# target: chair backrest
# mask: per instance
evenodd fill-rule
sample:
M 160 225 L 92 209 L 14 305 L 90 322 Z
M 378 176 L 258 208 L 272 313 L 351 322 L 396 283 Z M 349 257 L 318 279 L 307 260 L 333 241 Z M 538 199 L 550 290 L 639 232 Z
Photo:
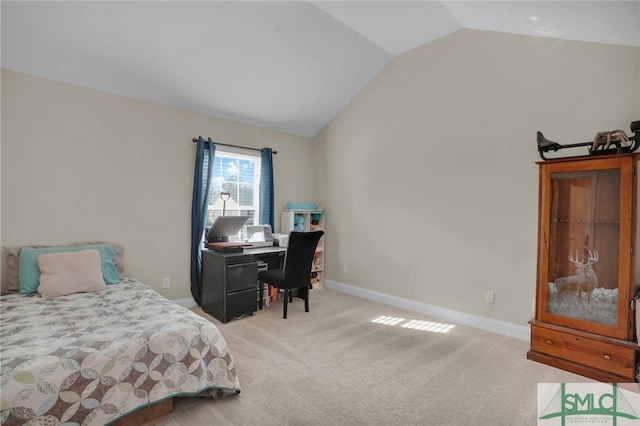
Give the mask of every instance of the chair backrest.
M 301 288 L 309 285 L 313 259 L 318 242 L 325 232 L 321 231 L 301 232 L 291 231 L 289 235 L 284 270 L 284 280 L 289 288 Z

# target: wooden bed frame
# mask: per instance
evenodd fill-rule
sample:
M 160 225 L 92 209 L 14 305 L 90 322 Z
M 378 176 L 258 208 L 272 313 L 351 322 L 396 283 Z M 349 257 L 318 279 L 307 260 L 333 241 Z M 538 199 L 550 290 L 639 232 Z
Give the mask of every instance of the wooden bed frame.
M 170 398 L 158 403 L 139 409 L 120 419 L 109 424 L 112 426 L 138 426 L 143 425 L 166 415 L 173 411 L 173 398 Z

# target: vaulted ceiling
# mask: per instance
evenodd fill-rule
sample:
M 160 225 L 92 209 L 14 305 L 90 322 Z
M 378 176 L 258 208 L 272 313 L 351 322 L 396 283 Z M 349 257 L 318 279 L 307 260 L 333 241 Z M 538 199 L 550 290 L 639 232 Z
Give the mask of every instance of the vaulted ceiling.
M 327 123 L 395 56 L 458 30 L 465 28 L 640 47 L 640 1 L 319 1 L 143 1 L 139 2 L 101 1 L 4 1 L 0 4 L 1 24 L 1 63 L 4 68 L 81 86 L 238 121 L 301 136 L 312 137 Z

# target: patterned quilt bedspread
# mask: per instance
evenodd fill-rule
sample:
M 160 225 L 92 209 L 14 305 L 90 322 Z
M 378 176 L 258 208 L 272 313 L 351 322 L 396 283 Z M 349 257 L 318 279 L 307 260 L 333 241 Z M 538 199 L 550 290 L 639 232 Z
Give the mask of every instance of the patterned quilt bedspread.
M 233 359 L 225 340 L 216 326 L 187 309 L 175 304 L 137 280 L 125 278 L 119 284 L 109 285 L 105 291 L 93 293 L 81 293 L 49 299 L 35 295 L 23 297 L 16 294 L 2 296 L 0 300 L 0 392 L 2 424 L 72 424 L 103 425 L 137 409 L 174 396 L 194 395 L 211 388 L 239 392 L 240 388 Z

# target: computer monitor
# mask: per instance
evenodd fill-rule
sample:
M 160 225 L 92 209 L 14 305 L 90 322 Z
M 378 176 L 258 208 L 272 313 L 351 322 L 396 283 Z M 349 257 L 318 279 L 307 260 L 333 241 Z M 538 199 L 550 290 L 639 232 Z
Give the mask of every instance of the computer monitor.
M 229 237 L 238 233 L 247 220 L 248 216 L 218 216 L 211 226 L 207 235 L 207 242 L 225 242 L 229 241 Z

